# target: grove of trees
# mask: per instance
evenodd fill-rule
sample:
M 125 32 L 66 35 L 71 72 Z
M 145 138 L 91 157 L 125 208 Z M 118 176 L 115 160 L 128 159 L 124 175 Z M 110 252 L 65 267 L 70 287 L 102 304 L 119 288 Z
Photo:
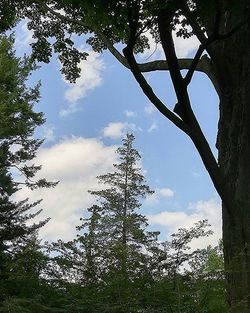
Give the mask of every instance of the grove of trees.
M 2 254 L 5 258 L 1 271 L 1 289 L 0 312 L 12 313 L 21 312 L 59 312 L 92 313 L 105 312 L 109 313 L 146 312 L 224 312 L 228 309 L 224 297 L 224 278 L 222 245 L 191 251 L 189 245 L 193 239 L 208 236 L 212 233 L 206 220 L 198 222 L 190 229 L 179 229 L 169 241 L 158 240 L 159 231 L 147 231 L 147 218 L 139 212 L 146 196 L 153 193 L 147 184 L 140 167 L 140 155 L 133 145 L 134 138 L 133 134 L 127 134 L 117 152 L 119 159 L 112 172 L 101 175 L 97 177 L 103 189 L 89 191 L 95 198 L 94 204 L 87 209 L 88 215 L 80 220 L 80 225 L 76 226 L 77 234 L 73 240 L 66 242 L 59 240 L 55 242 L 41 244 L 36 236 L 36 231 L 45 221 L 26 231 L 16 233 L 15 238 L 4 238 L 10 245 Z M 23 212 L 18 211 L 15 216 L 22 218 Z M 30 219 L 35 215 L 29 215 Z
M 33 58 L 40 61 L 49 62 L 53 50 L 57 53 L 62 64 L 62 71 L 68 80 L 73 81 L 81 74 L 77 65 L 81 59 L 87 57 L 86 52 L 78 51 L 74 46 L 71 34 L 82 36 L 98 52 L 108 49 L 120 63 L 129 69 L 145 95 L 164 116 L 190 137 L 201 158 L 222 201 L 223 229 L 223 242 L 225 269 L 227 284 L 227 300 L 233 312 L 250 312 L 250 209 L 250 177 L 249 160 L 250 152 L 249 61 L 250 34 L 249 30 L 250 8 L 248 0 L 229 1 L 225 0 L 129 0 L 113 1 L 65 0 L 55 1 L 3 0 L 0 5 L 0 31 L 12 28 L 19 19 L 29 18 L 28 27 L 34 31 Z M 218 107 L 220 115 L 217 140 L 218 160 L 214 156 L 192 109 L 188 88 L 195 71 L 202 71 L 208 76 L 218 94 L 220 103 Z M 168 108 L 155 93 L 142 73 L 169 70 L 177 98 L 177 103 L 173 111 Z M 172 33 L 177 26 L 179 27 L 178 35 L 184 39 L 195 34 L 201 43 L 193 59 L 177 59 Z M 148 46 L 148 40 L 144 33 L 149 31 L 157 43 L 162 45 L 166 59 L 140 64 L 136 60 L 136 53 L 144 51 Z M 118 51 L 117 46 L 124 48 Z
M 212 234 L 206 221 L 200 221 L 190 229 L 181 229 L 167 242 L 158 241 L 159 232 L 147 231 L 147 219 L 139 211 L 143 199 L 153 192 L 146 183 L 140 167 L 140 155 L 133 146 L 134 136 L 129 133 L 123 140 L 123 145 L 117 149 L 119 163 L 114 165 L 114 171 L 97 177 L 104 189 L 90 191 L 96 201 L 88 210 L 87 218 L 81 218 L 76 238 L 68 242 L 59 241 L 50 243 L 42 243 L 38 238 L 38 231 L 48 220 L 32 224 L 32 219 L 41 213 L 35 209 L 37 203 L 29 203 L 28 199 L 18 202 L 13 201 L 13 195 L 24 186 L 31 188 L 50 187 L 56 185 L 43 179 L 36 181 L 34 177 L 40 167 L 28 162 L 33 160 L 42 141 L 34 138 L 35 128 L 44 122 L 43 115 L 34 111 L 33 107 L 39 98 L 39 84 L 32 88 L 26 86 L 27 79 L 36 64 L 29 58 L 17 58 L 13 50 L 14 38 L 2 35 L 0 39 L 0 69 L 2 74 L 0 89 L 1 96 L 0 107 L 1 122 L 0 131 L 0 154 L 1 158 L 0 175 L 0 261 L 0 312 L 6 313 L 81 312 L 85 313 L 98 312 L 190 312 L 194 311 L 205 312 L 224 312 L 226 305 L 224 298 L 224 276 L 221 246 L 189 252 L 189 244 L 193 239 Z
M 96 202 L 88 210 L 88 217 L 81 220 L 81 224 L 77 228 L 77 235 L 74 240 L 67 242 L 60 240 L 47 246 L 51 254 L 51 279 L 57 284 L 57 288 L 66 290 L 67 297 L 71 299 L 70 312 L 77 312 L 205 312 L 224 312 L 227 308 L 224 298 L 224 280 L 222 255 L 220 247 L 189 251 L 189 244 L 193 239 L 208 236 L 212 233 L 206 220 L 197 223 L 190 229 L 179 229 L 178 233 L 173 234 L 170 241 L 163 242 L 158 239 L 159 231 L 147 231 L 147 219 L 139 211 L 141 207 L 141 201 L 152 192 L 147 185 L 138 162 L 141 155 L 133 148 L 134 135 L 128 134 L 123 140 L 123 145 L 117 149 L 120 163 L 114 164 L 114 171 L 97 177 L 104 189 L 89 192 L 95 196 Z

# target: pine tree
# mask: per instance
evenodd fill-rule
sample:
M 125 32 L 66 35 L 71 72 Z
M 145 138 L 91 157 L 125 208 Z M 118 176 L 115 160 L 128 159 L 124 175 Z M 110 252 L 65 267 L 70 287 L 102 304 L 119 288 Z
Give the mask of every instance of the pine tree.
M 76 241 L 82 251 L 85 251 L 85 261 L 84 270 L 80 281 L 86 285 L 91 286 L 91 285 L 95 286 L 100 279 L 104 266 L 105 262 L 105 252 L 103 248 L 103 244 L 107 239 L 107 234 L 104 229 L 102 229 L 101 217 L 103 213 L 103 209 L 96 204 L 87 209 L 90 217 L 86 219 L 80 219 L 84 222 L 80 226 L 76 226 L 79 233 L 77 236 L 78 237 Z M 82 230 L 85 233 L 81 234 Z
M 99 294 L 99 301 L 94 301 L 97 306 L 97 312 L 103 312 L 103 306 L 98 309 L 98 303 L 102 302 L 110 312 L 136 312 L 137 308 L 142 306 L 140 303 L 145 295 L 145 286 L 149 286 L 153 283 L 152 260 L 152 255 L 153 247 L 157 250 L 157 236 L 159 233 L 146 232 L 147 219 L 138 212 L 141 207 L 143 198 L 153 193 L 147 185 L 140 166 L 140 155 L 137 150 L 133 147 L 133 142 L 135 138 L 132 134 L 127 134 L 123 141 L 123 145 L 117 149 L 118 161 L 114 166 L 114 171 L 97 177 L 100 184 L 105 187 L 101 190 L 91 191 L 89 192 L 96 197 L 98 205 L 95 211 L 91 210 L 88 228 L 88 236 L 84 240 L 91 239 L 94 244 L 96 254 L 92 254 L 92 262 L 98 270 L 99 279 L 101 288 Z M 94 225 L 94 230 L 91 237 L 91 230 Z M 82 236 L 78 236 L 80 240 L 83 240 Z M 96 222 L 93 224 L 93 217 Z

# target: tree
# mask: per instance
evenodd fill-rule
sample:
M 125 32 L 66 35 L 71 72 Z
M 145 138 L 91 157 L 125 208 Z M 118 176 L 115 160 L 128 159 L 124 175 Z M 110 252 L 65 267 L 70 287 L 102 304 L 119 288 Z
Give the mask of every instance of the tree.
M 89 192 L 98 197 L 101 203 L 102 211 L 102 231 L 105 231 L 109 248 L 114 252 L 114 262 L 118 262 L 115 266 L 120 269 L 124 277 L 129 276 L 128 269 L 128 263 L 133 260 L 128 259 L 140 251 L 143 245 L 147 243 L 149 239 L 143 229 L 147 226 L 146 218 L 136 212 L 141 206 L 140 201 L 152 192 L 146 184 L 140 168 L 137 166 L 140 159 L 140 155 L 133 147 L 134 136 L 128 133 L 123 142 L 123 146 L 118 148 L 117 152 L 120 162 L 114 165 L 115 172 L 98 176 L 99 182 L 108 186 L 107 189 Z
M 64 305 L 75 302 L 71 309 L 80 312 L 163 312 L 190 312 L 209 308 L 208 312 L 212 312 L 215 307 L 219 313 L 225 311 L 226 307 L 222 297 L 224 284 L 223 274 L 217 279 L 216 275 L 221 274 L 221 263 L 216 248 L 212 249 L 190 251 L 189 244 L 193 239 L 208 236 L 212 233 L 206 220 L 198 222 L 191 229 L 179 229 L 177 233 L 172 235 L 172 240 L 165 242 L 158 241 L 159 232 L 146 232 L 147 221 L 145 217 L 137 212 L 141 205 L 141 200 L 148 194 L 152 193 L 147 185 L 139 167 L 140 154 L 133 148 L 134 135 L 127 135 L 123 140 L 123 145 L 116 150 L 120 160 L 114 166 L 114 171 L 97 177 L 103 189 L 89 192 L 96 197 L 96 203 L 88 209 L 88 217 L 81 220 L 81 225 L 77 227 L 77 237 L 73 241 L 65 242 L 61 240 L 48 246 L 50 252 L 52 252 L 50 276 L 59 289 L 65 289 L 67 301 Z M 183 270 L 184 262 L 189 263 L 190 270 Z M 217 299 L 212 299 L 216 293 Z
M 137 313 L 156 312 L 181 312 L 185 313 L 198 312 L 228 312 L 228 307 L 225 302 L 224 295 L 224 276 L 221 246 L 212 248 L 200 249 L 190 251 L 190 244 L 193 239 L 209 236 L 212 230 L 207 230 L 209 225 L 206 220 L 197 223 L 189 229 L 179 229 L 177 233 L 173 234 L 171 240 L 166 242 L 155 241 L 153 245 L 155 250 L 153 254 L 151 249 L 144 249 L 134 257 L 132 261 L 127 262 L 127 273 L 122 272 L 119 262 L 114 262 L 114 258 L 123 260 L 120 246 L 118 253 L 112 248 L 117 240 L 111 237 L 113 228 L 112 222 L 102 230 L 106 223 L 102 220 L 105 216 L 99 206 L 94 205 L 89 209 L 90 217 L 84 220 L 81 226 L 77 227 L 79 232 L 76 240 L 66 243 L 61 241 L 53 243 L 50 247 L 55 255 L 52 259 L 51 274 L 50 278 L 56 282 L 57 290 L 65 290 L 64 302 L 60 304 L 61 310 L 66 310 L 69 306 L 72 312 L 113 312 L 132 312 Z M 134 256 L 132 251 L 130 258 Z
M 58 53 L 63 66 L 62 70 L 68 80 L 74 81 L 79 74 L 77 63 L 81 58 L 86 58 L 86 53 L 75 50 L 71 34 L 85 35 L 91 33 L 87 41 L 91 44 L 94 50 L 100 52 L 107 48 L 118 61 L 130 70 L 144 93 L 162 114 L 191 138 L 223 202 L 223 234 L 225 265 L 227 274 L 228 289 L 228 301 L 235 312 L 249 312 L 250 308 L 250 231 L 249 226 L 250 216 L 249 211 L 250 199 L 249 195 L 250 177 L 248 160 L 250 155 L 249 135 L 250 131 L 249 120 L 249 101 L 250 97 L 249 84 L 249 47 L 250 43 L 249 28 L 250 9 L 248 0 L 240 0 L 236 2 L 222 0 L 158 1 L 126 0 L 92 1 L 84 0 L 36 1 L 32 2 L 28 1 L 4 1 L 0 9 L 10 12 L 14 6 L 19 13 L 18 17 L 26 16 L 30 19 L 29 28 L 34 30 L 37 41 L 32 44 L 34 55 L 38 60 L 48 62 L 53 49 Z M 218 153 L 218 160 L 214 157 L 192 109 L 188 89 L 195 71 L 202 71 L 210 78 L 218 94 L 220 102 L 219 108 L 220 114 L 217 143 Z M 178 101 L 173 112 L 157 97 L 142 73 L 169 69 Z M 195 34 L 201 43 L 193 59 L 177 59 L 171 32 L 177 25 L 181 25 L 178 35 L 185 38 Z M 138 65 L 134 54 L 143 51 L 149 44 L 144 34 L 147 30 L 152 34 L 156 42 L 161 44 L 165 52 L 166 60 L 159 60 Z M 125 47 L 122 52 L 115 48 L 115 43 L 123 43 Z M 2 21 L 4 30 L 8 25 L 8 18 Z M 187 69 L 187 74 L 183 77 L 181 69 Z M 192 31 L 188 30 L 187 25 L 192 26 Z M 9 26 L 14 21 L 10 18 Z M 51 43 L 51 36 L 56 40 Z
M 28 226 L 26 222 L 39 214 L 39 212 L 29 212 L 39 201 L 30 205 L 28 199 L 18 202 L 13 201 L 13 196 L 23 184 L 31 188 L 54 186 L 44 179 L 37 181 L 32 181 L 32 179 L 41 167 L 29 163 L 35 156 L 38 148 L 41 144 L 42 140 L 32 138 L 36 127 L 42 124 L 44 120 L 41 113 L 37 113 L 33 111 L 33 104 L 39 100 L 39 84 L 33 88 L 28 88 L 25 83 L 35 65 L 29 58 L 20 59 L 15 57 L 13 49 L 14 39 L 13 37 L 0 36 L 0 69 L 1 73 L 0 102 L 0 117 L 1 121 L 0 132 L 0 215 L 0 243 L 1 251 L 8 249 L 9 245 L 19 241 L 30 235 L 33 235 L 46 221 Z
M 32 70 L 35 69 L 35 63 L 29 58 L 16 58 L 13 48 L 14 37 L 1 35 L 0 38 L 0 70 L 1 74 L 0 83 L 0 118 L 1 122 L 0 129 L 0 287 L 3 297 L 0 301 L 0 305 L 10 296 L 18 283 L 13 277 L 13 269 L 18 263 L 25 251 L 28 252 L 26 248 L 30 241 L 36 234 L 40 227 L 47 223 L 48 220 L 32 223 L 32 219 L 39 214 L 41 210 L 34 211 L 35 206 L 41 201 L 39 200 L 34 203 L 29 203 L 27 198 L 18 202 L 13 199 L 14 194 L 24 185 L 33 188 L 55 186 L 44 179 L 35 182 L 33 178 L 40 167 L 31 163 L 42 141 L 33 138 L 35 128 L 44 122 L 42 113 L 36 113 L 33 109 L 33 105 L 39 100 L 39 84 L 32 88 L 26 87 L 26 82 Z
M 142 280 L 146 280 L 148 284 L 153 281 L 152 260 L 154 253 L 152 248 L 157 248 L 156 240 L 159 232 L 146 232 L 147 221 L 145 217 L 137 212 L 141 206 L 141 201 L 152 192 L 146 183 L 145 179 L 139 166 L 140 156 L 137 150 L 133 146 L 134 136 L 128 133 L 123 140 L 123 145 L 116 150 L 120 161 L 114 165 L 114 171 L 97 177 L 98 182 L 107 188 L 89 192 L 96 197 L 97 203 L 88 209 L 89 217 L 82 220 L 82 224 L 77 226 L 78 236 L 73 242 L 64 243 L 60 241 L 52 244 L 51 249 L 58 254 L 53 258 L 59 266 L 58 276 L 66 282 L 76 282 L 88 290 L 92 290 L 92 306 L 98 308 L 98 289 L 100 297 L 107 298 L 107 305 L 113 305 L 118 306 L 117 310 L 110 307 L 110 312 L 127 312 L 129 304 L 132 308 L 138 305 L 136 295 L 140 289 Z
M 18 251 L 16 251 L 8 261 L 6 265 L 7 270 L 5 272 L 6 280 L 1 277 L 0 288 L 2 297 L 0 301 L 0 312 L 24 312 L 31 313 L 36 311 L 43 312 L 51 312 L 47 305 L 49 301 L 47 298 L 48 288 L 50 293 L 54 291 L 49 287 L 43 276 L 45 275 L 48 258 L 42 251 L 40 243 L 35 235 L 24 245 L 20 247 L 17 247 Z

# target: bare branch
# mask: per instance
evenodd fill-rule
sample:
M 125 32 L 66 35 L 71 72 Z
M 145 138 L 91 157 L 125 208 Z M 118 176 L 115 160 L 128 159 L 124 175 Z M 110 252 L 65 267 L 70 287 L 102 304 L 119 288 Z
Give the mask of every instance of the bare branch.
M 161 40 L 165 54 L 170 66 L 170 74 L 173 82 L 180 108 L 178 114 L 189 127 L 189 133 L 187 133 L 197 149 L 205 167 L 208 172 L 217 191 L 223 200 L 228 213 L 234 223 L 234 217 L 233 213 L 234 203 L 229 186 L 225 183 L 223 174 L 217 162 L 205 137 L 193 111 L 191 105 L 185 82 L 181 75 L 177 60 L 177 58 L 173 41 L 171 23 L 174 11 L 163 10 L 159 12 L 158 20 L 158 24 Z M 214 38 L 205 40 L 197 54 L 197 59 L 199 58 L 204 48 L 211 43 Z
M 142 74 L 138 65 L 136 61 L 133 53 L 135 42 L 135 38 L 136 30 L 135 25 L 130 19 L 129 23 L 130 25 L 130 34 L 127 46 L 123 50 L 125 56 L 130 67 L 130 69 L 134 76 L 137 82 L 138 82 L 144 93 L 148 98 L 162 114 L 176 125 L 180 129 L 189 135 L 189 129 L 188 125 L 181 120 L 181 119 L 165 106 L 165 104 L 157 97 L 152 88 L 147 82 Z M 129 16 L 132 20 L 131 14 Z
M 200 45 L 200 46 L 197 51 L 193 60 L 188 71 L 188 72 L 185 77 L 185 81 L 186 85 L 189 85 L 190 81 L 191 82 L 193 74 L 194 74 L 195 70 L 196 70 L 201 56 L 204 51 L 204 49 L 203 45 Z

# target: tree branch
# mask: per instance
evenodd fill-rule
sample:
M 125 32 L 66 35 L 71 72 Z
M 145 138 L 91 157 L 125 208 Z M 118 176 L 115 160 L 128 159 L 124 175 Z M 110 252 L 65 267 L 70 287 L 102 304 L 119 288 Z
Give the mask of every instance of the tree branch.
M 179 128 L 186 133 L 189 134 L 189 128 L 181 119 L 165 106 L 163 102 L 158 98 L 151 87 L 146 80 L 142 74 L 138 65 L 136 61 L 133 53 L 135 42 L 135 38 L 136 30 L 132 21 L 128 21 L 130 22 L 130 33 L 127 46 L 123 50 L 124 54 L 129 65 L 130 69 L 136 80 L 138 82 L 144 93 L 160 112 L 171 121 Z M 131 13 L 130 18 L 131 20 Z
M 181 75 L 177 60 L 177 58 L 173 41 L 171 24 L 174 12 L 166 9 L 159 12 L 158 21 L 159 32 L 163 48 L 170 67 L 170 73 L 179 103 L 180 107 L 179 114 L 184 122 L 188 125 L 190 130 L 188 135 L 190 137 L 199 153 L 205 167 L 209 174 L 218 193 L 225 204 L 228 213 L 231 217 L 231 219 L 234 223 L 234 202 L 228 186 L 224 179 L 224 175 L 219 167 L 217 162 L 205 137 L 191 107 L 189 96 L 187 90 L 187 86 L 184 82 L 184 80 Z M 202 49 L 214 39 L 206 39 L 198 52 L 197 59 L 202 52 Z
M 178 101 L 174 111 L 190 126 L 194 126 L 197 122 L 192 110 L 187 91 L 187 86 L 181 74 L 180 67 L 179 69 L 178 59 L 176 55 L 174 44 L 172 36 L 172 28 L 171 24 L 172 20 L 175 10 L 169 10 L 165 9 L 160 11 L 157 19 L 159 32 L 162 45 L 169 67 L 170 74 Z
M 186 75 L 184 81 L 185 79 L 185 84 L 188 86 L 190 83 L 192 79 L 194 73 L 197 69 L 198 64 L 202 54 L 204 51 L 204 46 L 202 45 L 200 45 L 191 64 L 189 69 Z
M 126 59 L 119 50 L 117 50 L 111 42 L 102 32 L 95 28 L 93 30 L 97 36 L 101 39 L 107 48 L 118 61 L 120 63 L 126 68 L 131 69 Z M 145 72 L 162 71 L 169 70 L 169 66 L 166 60 L 158 60 L 144 63 L 138 63 L 138 66 L 141 72 Z M 77 25 L 81 26 L 85 28 L 91 28 L 85 24 L 81 21 L 67 16 L 55 11 L 50 7 L 42 1 L 38 1 L 39 6 L 53 15 L 68 23 L 73 23 Z M 211 63 L 208 57 L 199 59 L 195 67 L 195 71 L 202 72 L 208 76 L 214 85 L 216 84 L 215 77 L 212 70 Z M 185 58 L 181 59 L 178 59 L 179 66 L 181 70 L 187 70 L 191 67 L 193 60 L 192 58 Z
M 222 66 L 220 58 L 219 59 L 218 54 L 212 45 L 207 44 L 208 39 L 205 35 L 199 24 L 195 18 L 193 18 L 193 15 L 189 8 L 187 3 L 185 0 L 181 0 L 180 5 L 181 9 L 187 20 L 190 26 L 191 26 L 202 45 L 206 46 L 206 50 L 208 53 L 214 66 L 213 77 L 214 77 L 212 81 L 217 92 L 220 97 L 221 93 L 221 89 L 228 85 L 228 74 Z M 213 41 L 223 39 L 227 37 L 224 37 L 229 35 L 227 34 L 223 35 L 219 35 L 220 14 L 217 13 L 214 27 L 213 32 L 210 36 L 211 43 Z

